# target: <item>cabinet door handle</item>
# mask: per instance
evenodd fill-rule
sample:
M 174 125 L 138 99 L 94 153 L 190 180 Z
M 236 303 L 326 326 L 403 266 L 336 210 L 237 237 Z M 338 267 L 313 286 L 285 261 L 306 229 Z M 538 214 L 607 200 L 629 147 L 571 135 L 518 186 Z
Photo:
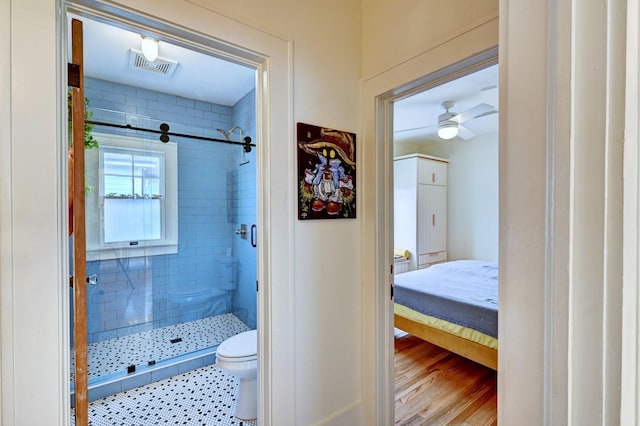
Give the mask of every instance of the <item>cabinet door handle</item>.
M 436 172 L 432 173 L 432 183 L 435 183 L 435 173 Z
M 435 222 L 436 218 L 435 214 L 432 214 L 432 226 L 435 226 Z

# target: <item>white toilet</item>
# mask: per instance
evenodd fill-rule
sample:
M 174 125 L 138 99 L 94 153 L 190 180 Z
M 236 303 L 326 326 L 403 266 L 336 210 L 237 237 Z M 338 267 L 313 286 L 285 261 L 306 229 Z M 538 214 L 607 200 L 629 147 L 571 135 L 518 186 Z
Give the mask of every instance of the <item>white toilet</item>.
M 216 353 L 216 362 L 219 367 L 225 371 L 238 377 L 239 381 L 238 392 L 236 396 L 236 407 L 235 416 L 243 420 L 251 420 L 257 418 L 257 330 L 251 330 L 233 336 L 221 343 L 218 347 Z

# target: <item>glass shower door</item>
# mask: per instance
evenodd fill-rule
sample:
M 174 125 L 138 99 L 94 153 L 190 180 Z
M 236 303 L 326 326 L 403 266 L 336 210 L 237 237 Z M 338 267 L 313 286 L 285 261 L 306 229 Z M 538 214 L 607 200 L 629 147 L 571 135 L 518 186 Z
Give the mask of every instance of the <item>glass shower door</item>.
M 93 135 L 99 146 L 86 152 L 87 273 L 89 277 L 87 319 L 89 351 L 89 384 L 100 384 L 153 368 L 167 354 L 160 350 L 163 338 L 155 331 L 163 325 L 168 277 L 164 266 L 169 262 L 168 257 L 178 252 L 177 227 L 177 146 L 175 142 L 164 143 L 147 135 L 131 135 L 124 131 L 105 133 L 94 129 Z
M 255 90 L 250 91 L 233 106 L 221 105 L 85 75 L 87 115 L 83 121 L 93 143 L 86 149 L 85 174 L 77 189 L 85 198 L 86 240 L 84 268 L 77 264 L 87 278 L 82 287 L 86 300 L 83 313 L 88 365 L 84 373 L 87 377 L 89 401 L 213 363 L 217 345 L 231 336 L 256 327 L 256 248 L 234 232 L 244 223 L 249 227 L 256 222 L 256 155 L 244 137 L 255 135 Z M 235 175 L 234 191 L 229 192 L 226 178 Z M 82 17 L 87 33 L 91 25 L 101 24 Z M 119 97 L 124 102 L 105 105 L 104 100 Z M 171 129 L 158 138 L 159 128 Z M 233 206 L 233 215 L 228 214 L 227 206 Z M 130 105 L 145 106 L 134 111 Z M 220 132 L 219 127 L 235 131 Z
M 213 363 L 216 346 L 231 336 L 255 327 L 255 247 L 235 233 L 237 224 L 229 222 L 226 178 L 230 168 L 237 168 L 239 153 L 236 146 L 175 138 L 165 144 L 144 134 L 117 134 L 104 123 L 97 125 L 93 133 L 99 148 L 87 150 L 86 174 L 87 196 L 87 273 L 89 277 L 87 319 L 89 350 L 89 380 L 93 397 L 128 389 L 186 370 Z M 239 220 L 255 221 L 255 195 L 244 182 L 255 178 L 255 163 L 244 163 L 238 183 L 246 194 L 238 200 Z M 144 126 L 152 128 L 157 124 L 150 120 Z M 245 267 L 240 260 L 253 262 Z

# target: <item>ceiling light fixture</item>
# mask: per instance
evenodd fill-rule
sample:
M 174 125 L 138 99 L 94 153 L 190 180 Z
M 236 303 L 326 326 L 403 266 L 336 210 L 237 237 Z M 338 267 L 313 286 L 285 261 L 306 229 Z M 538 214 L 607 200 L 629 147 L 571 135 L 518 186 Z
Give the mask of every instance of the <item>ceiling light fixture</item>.
M 439 122 L 438 129 L 437 133 L 440 138 L 446 140 L 456 137 L 459 131 L 458 123 L 452 120 L 446 120 Z
M 458 115 L 448 110 L 454 106 L 454 101 L 446 101 L 441 104 L 446 110 L 446 112 L 439 115 L 438 120 L 438 128 L 437 132 L 438 136 L 442 139 L 447 140 L 451 139 L 457 136 L 459 131 L 458 121 L 453 118 Z
M 158 47 L 159 41 L 151 37 L 146 36 L 142 36 L 141 46 L 141 50 L 144 56 L 149 62 L 153 62 L 158 56 Z

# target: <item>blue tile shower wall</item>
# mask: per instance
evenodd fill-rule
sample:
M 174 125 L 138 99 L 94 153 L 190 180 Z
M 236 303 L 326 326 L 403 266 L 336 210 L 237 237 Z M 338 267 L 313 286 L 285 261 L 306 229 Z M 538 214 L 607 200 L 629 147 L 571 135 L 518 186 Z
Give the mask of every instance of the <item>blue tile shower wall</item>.
M 251 162 L 240 167 L 242 151 L 238 146 L 172 137 L 178 144 L 178 228 L 179 238 L 177 254 L 87 262 L 87 275 L 97 274 L 99 284 L 87 286 L 88 337 L 89 343 L 231 311 L 238 312 L 241 319 L 255 328 L 256 316 L 255 269 L 255 250 L 248 241 L 239 239 L 234 231 L 239 224 L 229 222 L 227 211 L 227 173 L 236 170 L 238 177 L 238 222 L 255 224 L 256 201 L 255 190 L 255 149 L 244 157 Z M 233 107 L 213 104 L 91 78 L 86 78 L 84 90 L 95 120 L 157 129 L 160 122 L 168 122 L 173 132 L 193 134 L 221 138 L 216 128 L 227 129 L 240 124 L 245 134 L 255 138 L 255 91 L 250 92 Z M 169 294 L 177 292 L 195 292 L 216 286 L 221 272 L 218 259 L 230 250 L 239 261 L 237 290 L 229 293 L 217 292 L 219 296 L 213 303 L 191 305 L 185 310 L 169 302 Z M 135 131 L 96 126 L 94 132 L 135 135 Z

